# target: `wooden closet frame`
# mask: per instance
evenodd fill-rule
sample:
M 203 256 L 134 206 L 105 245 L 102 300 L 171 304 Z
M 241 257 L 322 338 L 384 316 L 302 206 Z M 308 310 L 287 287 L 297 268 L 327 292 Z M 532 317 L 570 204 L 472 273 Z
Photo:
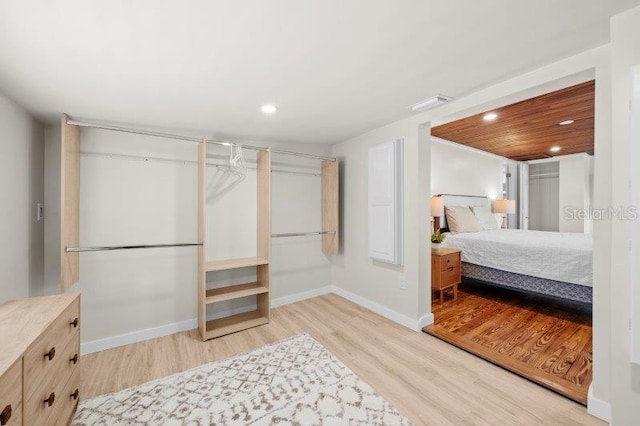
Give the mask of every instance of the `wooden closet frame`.
M 270 319 L 270 272 L 271 204 L 271 150 L 259 151 L 257 155 L 257 257 L 207 261 L 206 227 L 207 215 L 206 197 L 207 187 L 206 159 L 207 155 L 207 145 L 204 138 L 198 149 L 198 237 L 202 245 L 198 249 L 198 325 L 203 341 L 268 323 Z M 207 321 L 207 306 L 223 301 L 236 299 L 256 295 L 257 310 Z M 212 273 L 246 267 L 256 267 L 256 281 L 211 289 L 207 289 L 207 273 Z
M 207 261 L 206 227 L 207 213 L 206 197 L 207 187 L 207 140 L 203 137 L 198 146 L 197 174 L 198 188 L 197 201 L 198 215 L 198 269 L 197 273 L 198 311 L 198 327 L 203 341 L 268 323 L 270 318 L 271 211 L 271 148 L 257 153 L 257 257 Z M 65 291 L 79 280 L 79 252 L 67 252 L 67 247 L 78 247 L 80 238 L 80 158 L 81 134 L 79 125 L 69 124 L 70 118 L 62 113 L 61 122 L 61 236 L 60 240 L 61 266 L 61 292 Z M 339 250 L 339 163 L 335 159 L 322 161 L 322 251 L 327 255 L 337 255 Z M 256 309 L 253 311 L 207 321 L 207 304 L 256 295 Z M 246 267 L 256 267 L 256 281 L 207 290 L 207 274 Z M 276 151 L 281 154 L 306 155 L 285 151 Z M 175 135 L 156 134 L 156 136 L 171 138 Z M 135 129 L 111 128 L 111 130 L 127 131 Z M 186 137 L 179 137 L 185 140 L 198 143 Z M 83 126 L 88 123 L 74 122 Z M 110 129 L 106 126 L 98 128 Z
M 80 127 L 68 124 L 69 117 L 62 113 L 61 122 L 61 219 L 60 249 L 61 263 L 60 272 L 61 276 L 60 291 L 64 292 L 79 280 L 79 253 L 70 253 L 66 252 L 66 247 L 75 247 L 79 245 L 80 201 Z

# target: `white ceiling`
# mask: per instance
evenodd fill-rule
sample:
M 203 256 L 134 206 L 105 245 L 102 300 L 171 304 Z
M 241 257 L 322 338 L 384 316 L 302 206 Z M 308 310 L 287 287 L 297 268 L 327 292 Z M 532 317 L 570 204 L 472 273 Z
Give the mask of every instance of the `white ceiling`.
M 456 97 L 511 76 L 609 41 L 609 16 L 638 4 L 640 0 L 521 0 L 450 1 L 434 0 L 247 0 L 237 1 L 189 0 L 0 0 L 0 90 L 44 120 L 53 121 L 64 111 L 77 118 L 206 131 L 217 136 L 289 142 L 335 143 L 411 114 L 407 106 L 438 93 Z M 262 115 L 259 107 L 266 102 L 277 104 L 279 111 L 273 116 Z

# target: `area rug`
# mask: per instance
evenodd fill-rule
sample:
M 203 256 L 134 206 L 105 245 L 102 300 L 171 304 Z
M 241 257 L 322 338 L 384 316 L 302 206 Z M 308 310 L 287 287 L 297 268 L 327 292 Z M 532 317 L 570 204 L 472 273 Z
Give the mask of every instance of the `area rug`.
M 208 364 L 177 374 L 120 391 L 80 402 L 72 425 L 160 425 L 185 424 L 209 425 L 240 424 L 265 425 L 269 424 L 288 425 L 336 424 L 387 425 L 409 425 L 407 419 L 319 343 L 307 334 L 302 334 L 223 361 Z

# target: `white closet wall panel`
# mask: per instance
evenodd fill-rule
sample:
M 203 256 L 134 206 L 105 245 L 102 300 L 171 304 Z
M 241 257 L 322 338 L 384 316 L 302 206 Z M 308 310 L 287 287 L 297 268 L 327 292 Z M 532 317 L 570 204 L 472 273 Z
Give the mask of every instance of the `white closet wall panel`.
M 402 177 L 403 169 L 402 140 L 381 144 L 369 149 L 368 158 L 368 182 L 369 256 L 374 259 L 395 264 L 402 264 L 402 219 L 403 215 L 402 196 Z
M 253 257 L 257 256 L 257 242 L 256 238 L 257 228 L 256 201 L 257 197 L 256 170 L 251 169 L 247 171 L 245 177 L 227 172 L 224 166 L 220 168 L 209 165 L 207 169 L 207 228 L 207 261 L 214 260 Z M 247 159 L 251 167 L 255 167 L 255 158 Z M 213 163 L 212 159 L 208 160 Z
M 323 254 L 321 249 L 322 237 L 317 235 L 298 237 L 272 239 L 271 276 L 271 287 L 272 299 L 325 286 L 331 282 L 331 259 Z M 321 225 L 321 176 L 272 173 L 272 233 L 292 233 L 319 230 Z M 278 163 L 278 169 L 284 169 L 282 162 L 294 163 L 289 159 L 274 155 L 273 162 Z M 312 169 L 304 172 L 319 172 L 317 160 Z M 302 162 L 296 159 L 296 163 Z
M 144 157 L 153 152 L 153 157 L 175 160 L 194 160 L 197 146 L 179 142 L 160 140 L 134 135 L 83 128 L 81 151 L 132 156 L 128 158 L 91 155 L 81 155 L 80 204 L 80 245 L 129 245 L 196 241 L 196 169 L 194 163 L 145 161 Z M 195 248 L 162 248 L 164 249 L 88 252 L 80 255 L 80 281 L 71 290 L 82 292 L 82 308 L 84 324 L 81 331 L 84 342 L 138 330 L 152 328 L 194 318 L 196 293 L 193 289 L 196 278 L 197 257 Z

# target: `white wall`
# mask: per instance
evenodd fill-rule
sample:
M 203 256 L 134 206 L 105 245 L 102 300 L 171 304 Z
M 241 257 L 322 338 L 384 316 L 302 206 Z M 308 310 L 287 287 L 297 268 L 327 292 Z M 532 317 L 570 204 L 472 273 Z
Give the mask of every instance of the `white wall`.
M 580 209 L 586 212 L 591 206 L 591 189 L 592 157 L 586 154 L 564 156 L 556 157 L 558 159 L 560 168 L 559 177 L 559 202 L 560 206 L 559 219 L 559 231 L 564 232 L 583 233 L 588 232 L 591 228 L 590 220 L 566 214 L 565 209 Z
M 403 120 L 333 146 L 333 155 L 341 161 L 341 186 L 340 190 L 341 220 L 341 253 L 333 259 L 333 284 L 388 309 L 394 317 L 405 323 L 417 324 L 421 315 L 419 305 L 419 282 L 425 283 L 424 278 L 420 280 L 421 274 L 430 273 L 429 269 L 421 271 L 419 259 L 425 255 L 420 249 L 420 236 L 428 232 L 429 175 L 419 178 L 421 166 L 429 170 L 428 146 L 421 150 L 418 142 L 419 136 L 418 123 L 412 120 Z M 396 140 L 404 139 L 404 251 L 404 264 L 400 266 L 375 261 L 368 257 L 368 149 L 375 145 Z M 399 284 L 402 277 L 406 278 L 406 289 L 400 289 Z
M 596 82 L 596 96 L 595 141 L 597 156 L 595 162 L 595 206 L 609 204 L 611 169 L 609 159 L 610 109 L 609 46 L 602 46 L 579 54 L 465 96 L 435 110 L 425 112 L 371 131 L 334 146 L 334 154 L 344 160 L 343 214 L 345 218 L 343 231 L 342 254 L 335 259 L 333 265 L 333 284 L 373 301 L 394 312 L 418 321 L 430 312 L 430 270 L 428 246 L 429 203 L 427 195 L 430 191 L 430 139 L 429 124 L 438 125 L 491 109 L 510 104 L 595 78 Z M 366 152 L 369 146 L 402 137 L 405 141 L 405 251 L 407 255 L 403 268 L 392 268 L 372 262 L 367 256 Z M 609 301 L 610 258 L 608 250 L 610 239 L 608 222 L 602 221 L 594 224 L 594 373 L 591 400 L 605 404 L 610 400 L 609 376 L 611 371 L 609 330 L 611 311 Z M 407 290 L 398 290 L 398 281 L 401 275 L 407 276 Z
M 433 137 L 431 145 L 431 195 L 444 194 L 473 195 L 485 196 L 493 200 L 502 198 L 503 158 L 495 155 L 477 150 L 451 142 Z
M 613 411 L 612 423 L 616 425 L 636 425 L 640 418 L 640 366 L 630 363 L 630 327 L 631 295 L 630 268 L 631 262 L 638 262 L 638 258 L 632 259 L 629 252 L 629 238 L 631 230 L 631 221 L 616 218 L 612 222 L 611 249 L 611 291 L 610 295 L 611 313 L 611 400 Z M 612 183 L 611 190 L 613 207 L 628 206 L 631 200 L 629 187 L 630 167 L 638 167 L 638 158 L 632 159 L 630 145 L 631 140 L 629 103 L 631 99 L 632 78 L 631 67 L 640 65 L 640 50 L 637 43 L 640 24 L 640 6 L 629 11 L 613 17 L 611 29 L 612 87 L 612 150 L 611 156 L 612 172 Z M 596 146 L 596 160 L 600 154 Z M 596 168 L 596 181 L 598 177 Z
M 44 223 L 36 220 L 36 204 L 44 202 L 43 186 L 44 152 L 44 141 L 43 126 L 27 112 L 0 93 L 0 192 L 3 198 L 2 211 L 2 220 L 0 226 L 0 303 L 15 298 L 41 295 L 43 291 L 43 259 Z
M 130 134 L 83 128 L 82 134 L 80 228 L 80 245 L 117 245 L 186 242 L 196 242 L 196 145 Z M 159 249 L 80 253 L 80 282 L 69 291 L 82 291 L 83 320 L 82 339 L 84 343 L 146 329 L 187 322 L 196 317 L 196 273 L 197 257 L 195 248 Z M 239 182 L 219 168 L 209 166 L 208 211 L 208 259 L 215 259 L 255 255 L 255 170 L 250 170 L 245 179 Z M 322 254 L 318 236 L 274 240 L 272 252 L 272 299 L 329 285 L 331 278 L 330 260 Z M 320 176 L 273 174 L 272 217 L 273 232 L 314 231 L 320 230 Z M 59 283 L 59 274 L 54 265 L 60 260 L 56 240 L 59 236 L 59 224 L 53 223 L 47 246 L 47 290 L 55 292 Z M 59 180 L 59 128 L 52 126 L 47 133 L 47 176 Z M 273 168 L 277 170 L 294 170 L 319 173 L 320 162 L 274 155 Z M 209 275 L 210 286 L 247 280 L 254 274 L 250 269 Z M 242 300 L 218 305 L 212 315 L 231 309 L 249 310 L 254 300 Z M 297 145 L 282 148 L 325 155 L 331 154 L 329 146 Z M 224 164 L 228 163 L 228 150 L 216 149 L 209 161 Z M 58 198 L 59 185 L 47 185 L 47 197 Z M 256 153 L 246 150 L 250 168 Z M 148 161 L 138 157 L 153 157 Z
M 44 199 L 46 211 L 44 223 L 44 295 L 50 295 L 60 293 L 60 242 L 61 218 L 61 199 L 60 195 L 61 181 L 61 130 L 60 125 L 48 125 L 45 129 L 44 156 Z

